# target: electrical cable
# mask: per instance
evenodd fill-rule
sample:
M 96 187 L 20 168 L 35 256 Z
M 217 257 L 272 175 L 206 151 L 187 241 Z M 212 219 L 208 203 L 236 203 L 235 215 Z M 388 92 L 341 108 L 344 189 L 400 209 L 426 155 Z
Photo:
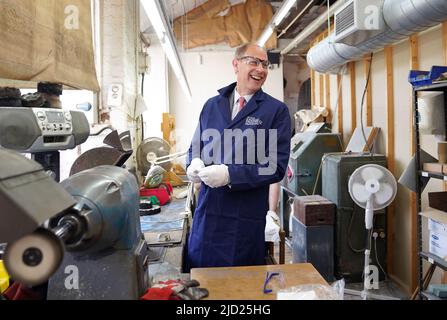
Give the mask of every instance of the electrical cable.
M 332 155 L 341 155 L 346 153 L 344 152 L 334 152 L 332 153 L 328 153 L 324 154 L 320 163 L 320 165 L 317 174 L 312 193 L 312 195 L 315 195 L 316 190 L 318 182 L 321 172 L 322 167 L 327 156 Z M 341 143 L 341 140 L 339 136 L 340 141 Z M 341 145 L 343 145 L 342 142 Z
M 377 255 L 377 237 L 375 237 L 374 240 L 374 244 L 375 258 L 378 265 L 381 270 L 385 276 L 385 280 L 387 280 L 387 274 L 384 269 L 380 263 L 380 262 Z
M 363 111 L 364 101 L 369 84 L 371 76 L 371 72 L 373 59 L 373 53 L 374 55 L 373 51 L 370 56 L 370 62 L 369 66 L 368 73 L 364 90 L 362 96 L 361 104 L 360 117 L 361 129 L 364 140 L 370 154 L 372 154 L 372 146 L 370 146 L 366 137 L 363 120 Z
M 141 124 L 141 137 L 143 141 L 145 137 L 144 134 L 144 119 L 143 112 L 140 116 Z M 144 100 L 144 87 L 145 77 L 145 73 L 142 73 L 141 86 L 141 94 Z
M 351 250 L 356 253 L 362 253 L 367 249 L 368 245 L 368 240 L 367 243 L 365 245 L 365 247 L 361 249 L 358 249 L 354 248 L 351 242 L 351 233 L 355 214 L 356 216 L 355 207 L 356 207 L 355 204 L 354 204 L 350 221 L 348 228 L 348 235 L 347 239 L 348 245 Z

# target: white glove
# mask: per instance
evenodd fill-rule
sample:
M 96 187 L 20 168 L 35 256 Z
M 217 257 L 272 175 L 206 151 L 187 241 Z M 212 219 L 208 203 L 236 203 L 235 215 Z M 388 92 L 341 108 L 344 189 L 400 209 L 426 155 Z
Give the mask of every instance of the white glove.
M 277 214 L 276 213 L 276 212 L 269 210 L 267 213 L 267 215 L 271 217 L 275 223 L 279 226 L 280 224 L 280 220 Z
M 270 242 L 278 243 L 280 240 L 279 234 L 280 228 L 280 223 L 279 218 L 275 212 L 273 211 L 268 211 L 266 217 L 265 237 L 265 241 Z
M 207 185 L 212 188 L 216 188 L 224 186 L 228 184 L 230 179 L 229 174 L 228 167 L 223 164 L 219 165 L 212 165 L 204 168 L 199 171 L 199 176 L 203 183 Z
M 195 183 L 197 183 L 201 182 L 200 178 L 198 175 L 199 171 L 205 167 L 204 162 L 199 158 L 194 158 L 191 162 L 187 169 L 187 175 L 190 180 Z

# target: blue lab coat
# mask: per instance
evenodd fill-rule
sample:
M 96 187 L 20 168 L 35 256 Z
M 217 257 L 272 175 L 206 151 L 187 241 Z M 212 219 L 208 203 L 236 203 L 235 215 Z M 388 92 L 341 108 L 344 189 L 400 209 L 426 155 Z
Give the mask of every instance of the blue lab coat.
M 260 90 L 255 94 L 232 121 L 230 102 L 236 83 L 229 86 L 218 90 L 219 94 L 206 102 L 200 115 L 199 124 L 192 140 L 187 159 L 187 167 L 193 158 L 201 157 L 207 165 L 225 163 L 228 167 L 230 178 L 230 185 L 218 188 L 211 188 L 202 183 L 199 194 L 197 207 L 194 214 L 193 221 L 187 248 L 187 269 L 197 267 L 211 267 L 257 265 L 265 264 L 265 234 L 266 214 L 269 208 L 268 201 L 269 185 L 280 181 L 285 174 L 290 154 L 291 124 L 290 117 L 287 106 L 283 103 Z M 220 153 L 208 152 L 215 159 L 204 159 L 203 150 L 215 140 L 202 136 L 206 129 L 213 129 L 220 134 L 221 139 L 225 129 L 240 129 L 244 131 L 249 128 L 256 132 L 260 129 L 264 129 L 268 141 L 262 144 L 256 135 L 256 146 L 267 154 L 269 143 L 269 129 L 277 129 L 277 161 L 276 170 L 271 174 L 259 174 L 259 168 L 265 166 L 256 159 L 256 163 L 247 162 L 248 155 L 244 152 L 243 164 L 236 164 L 235 155 L 229 157 L 228 149 L 224 152 L 223 142 Z M 248 150 L 244 139 L 244 150 Z

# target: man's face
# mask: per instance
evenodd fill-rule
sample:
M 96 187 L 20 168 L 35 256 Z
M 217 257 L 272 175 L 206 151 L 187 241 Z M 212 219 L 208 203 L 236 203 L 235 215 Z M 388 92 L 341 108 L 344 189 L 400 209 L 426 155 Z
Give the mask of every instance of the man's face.
M 253 94 L 261 88 L 265 81 L 267 77 L 268 73 L 268 67 L 264 67 L 260 62 L 256 67 L 256 60 L 252 58 L 256 58 L 262 61 L 267 61 L 268 58 L 266 52 L 262 48 L 253 45 L 248 47 L 243 57 L 247 58 L 233 59 L 233 67 L 235 72 L 237 76 L 237 90 L 240 95 L 246 95 Z

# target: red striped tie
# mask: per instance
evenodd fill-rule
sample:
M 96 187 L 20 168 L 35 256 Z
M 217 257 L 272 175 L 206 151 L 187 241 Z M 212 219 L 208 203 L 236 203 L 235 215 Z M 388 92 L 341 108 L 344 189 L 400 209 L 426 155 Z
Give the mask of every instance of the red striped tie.
M 238 101 L 239 103 L 239 111 L 242 110 L 246 103 L 245 99 L 244 97 L 240 97 Z

